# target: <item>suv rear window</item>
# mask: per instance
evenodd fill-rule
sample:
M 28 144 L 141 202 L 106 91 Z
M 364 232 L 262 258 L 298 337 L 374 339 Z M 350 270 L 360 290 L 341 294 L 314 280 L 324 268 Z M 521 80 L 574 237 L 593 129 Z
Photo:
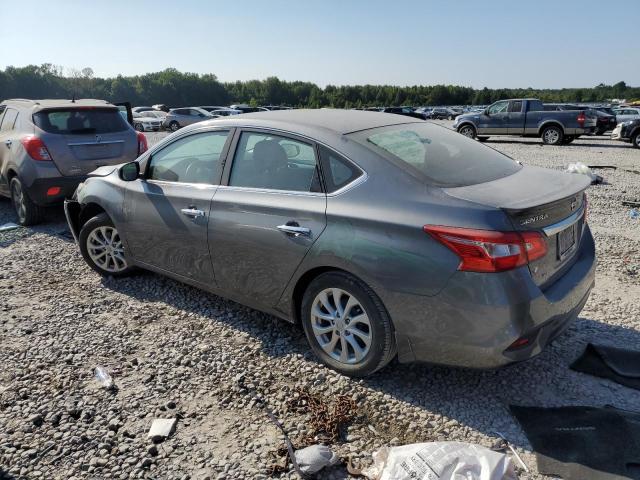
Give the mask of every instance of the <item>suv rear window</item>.
M 412 174 L 434 185 L 447 187 L 473 185 L 498 179 L 515 173 L 522 168 L 515 160 L 493 149 L 470 140 L 453 131 L 426 122 L 382 127 L 350 134 L 363 144 Z
M 40 128 L 48 133 L 63 134 L 102 134 L 120 132 L 129 129 L 128 124 L 117 109 L 109 108 L 83 108 L 81 109 L 62 109 L 46 110 L 38 112 L 33 115 L 34 123 Z

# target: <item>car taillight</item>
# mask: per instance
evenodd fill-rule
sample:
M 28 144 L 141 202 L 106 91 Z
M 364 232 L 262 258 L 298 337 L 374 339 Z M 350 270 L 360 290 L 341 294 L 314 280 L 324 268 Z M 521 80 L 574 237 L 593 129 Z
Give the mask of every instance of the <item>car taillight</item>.
M 546 243 L 542 235 L 536 232 L 505 232 L 469 229 L 456 227 L 425 225 L 423 230 L 458 255 L 461 261 L 457 270 L 477 272 L 497 272 L 509 270 L 525 265 L 532 261 L 542 257 L 547 253 Z
M 46 146 L 42 140 L 34 135 L 29 135 L 24 137 L 20 140 L 23 146 L 28 154 L 33 160 L 40 161 L 52 161 L 52 158 Z
M 142 132 L 136 132 L 137 134 L 138 150 L 138 155 L 140 155 L 148 150 L 148 145 L 146 137 Z
M 584 127 L 584 125 L 586 118 L 586 117 L 583 111 L 578 114 L 577 121 L 580 126 L 580 127 Z

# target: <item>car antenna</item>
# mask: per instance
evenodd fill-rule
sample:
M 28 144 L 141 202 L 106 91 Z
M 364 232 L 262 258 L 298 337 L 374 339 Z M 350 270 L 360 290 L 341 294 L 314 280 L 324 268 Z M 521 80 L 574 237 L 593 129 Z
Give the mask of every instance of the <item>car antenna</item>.
M 75 90 L 74 90 L 72 98 L 71 103 L 75 103 L 75 100 L 76 94 Z

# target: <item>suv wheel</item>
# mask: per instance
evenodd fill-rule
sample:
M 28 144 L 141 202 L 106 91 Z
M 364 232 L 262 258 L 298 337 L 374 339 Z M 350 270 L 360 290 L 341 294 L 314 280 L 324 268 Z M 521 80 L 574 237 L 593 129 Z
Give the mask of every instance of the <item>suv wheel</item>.
M 475 128 L 471 125 L 463 125 L 458 129 L 458 133 L 459 133 L 464 136 L 470 138 L 475 138 L 476 134 Z
M 169 125 L 170 130 L 173 132 L 177 131 L 180 127 L 179 123 L 178 122 L 174 120 L 175 121 L 171 121 Z
M 311 282 L 304 295 L 301 308 L 302 323 L 309 343 L 314 353 L 323 363 L 345 375 L 363 377 L 373 373 L 388 364 L 395 355 L 396 349 L 392 323 L 381 301 L 369 287 L 353 276 L 340 272 L 329 272 L 319 276 Z
M 87 221 L 83 226 L 79 235 L 79 244 L 82 255 L 89 266 L 97 272 L 104 276 L 122 276 L 128 274 L 132 269 L 127 260 L 122 241 L 118 232 L 108 215 L 104 213 L 96 216 Z
M 33 225 L 38 223 L 41 221 L 43 214 L 43 209 L 34 203 L 30 198 L 28 194 L 24 189 L 22 184 L 18 177 L 14 177 L 10 183 L 10 188 L 11 200 L 17 215 L 19 224 L 25 226 Z
M 542 139 L 544 144 L 551 145 L 560 145 L 563 141 L 563 136 L 564 138 L 563 132 L 561 128 L 557 126 L 547 126 L 542 132 Z
M 640 148 L 640 131 L 638 132 L 636 132 L 632 138 L 632 145 L 636 148 Z

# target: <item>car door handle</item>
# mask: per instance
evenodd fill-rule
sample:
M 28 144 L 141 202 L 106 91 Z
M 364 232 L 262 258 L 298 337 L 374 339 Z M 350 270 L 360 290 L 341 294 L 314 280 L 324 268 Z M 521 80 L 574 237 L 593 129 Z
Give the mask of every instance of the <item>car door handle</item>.
M 11 148 L 12 142 L 11 140 L 7 140 L 4 142 L 7 147 L 10 148 Z
M 311 235 L 311 231 L 309 228 L 286 224 L 277 226 L 278 230 L 287 234 L 289 234 L 295 237 L 303 236 L 307 236 L 307 237 Z
M 190 208 L 185 208 L 181 209 L 182 214 L 192 218 L 204 217 L 205 216 L 205 212 L 194 207 L 188 207 Z

